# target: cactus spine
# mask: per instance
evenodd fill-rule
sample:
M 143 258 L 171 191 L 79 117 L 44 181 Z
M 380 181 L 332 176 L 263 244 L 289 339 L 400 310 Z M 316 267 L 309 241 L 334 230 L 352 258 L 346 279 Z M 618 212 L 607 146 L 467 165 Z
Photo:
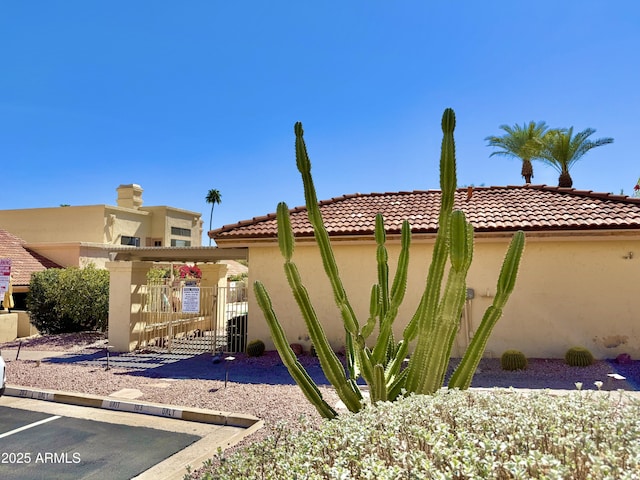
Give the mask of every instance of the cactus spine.
M 393 338 L 392 327 L 406 291 L 410 241 L 410 227 L 407 221 L 402 224 L 401 249 L 393 282 L 389 289 L 389 270 L 384 221 L 381 215 L 376 216 L 375 228 L 377 281 L 371 288 L 369 316 L 365 324 L 360 326 L 342 283 L 327 231 L 324 225 L 317 200 L 301 124 L 297 122 L 294 128 L 296 138 L 296 162 L 303 181 L 308 218 L 313 228 L 325 272 L 328 278 L 345 327 L 347 355 L 347 371 L 334 353 L 319 321 L 292 257 L 295 249 L 295 241 L 286 204 L 280 203 L 277 210 L 279 246 L 284 259 L 284 270 L 294 297 L 300 309 L 324 372 L 349 410 L 356 412 L 362 408 L 362 395 L 356 383 L 357 377 L 362 376 L 369 386 L 372 402 L 393 400 L 403 393 L 433 393 L 442 386 L 466 295 L 466 278 L 473 255 L 473 228 L 462 212 L 453 210 L 456 176 L 454 132 L 455 115 L 452 109 L 446 109 L 442 118 L 443 139 L 440 161 L 440 180 L 442 195 L 439 217 L 439 226 L 425 288 L 417 310 L 406 327 L 399 343 Z M 513 289 L 524 244 L 524 232 L 517 232 L 511 242 L 501 270 L 494 302 L 488 309 L 461 362 L 449 383 L 449 388 L 468 388 L 493 326 L 502 314 L 502 309 Z M 279 323 L 264 285 L 256 280 L 254 287 L 257 301 L 265 316 L 281 358 L 307 397 L 324 417 L 332 418 L 337 414 L 323 399 L 317 387 L 306 373 L 289 347 L 286 336 Z M 409 342 L 418 339 L 406 370 L 401 368 L 408 353 Z M 379 331 L 374 347 L 368 348 L 366 341 L 377 325 Z M 442 288 L 447 259 L 450 264 L 446 282 Z

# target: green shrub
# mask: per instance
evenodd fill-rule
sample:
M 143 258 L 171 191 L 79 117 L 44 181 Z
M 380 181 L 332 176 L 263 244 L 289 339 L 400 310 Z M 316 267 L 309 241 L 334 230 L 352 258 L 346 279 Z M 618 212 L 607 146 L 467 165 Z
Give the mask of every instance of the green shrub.
M 249 357 L 258 357 L 263 355 L 265 350 L 265 343 L 261 340 L 257 339 L 249 342 L 246 347 L 246 352 Z
M 47 334 L 64 333 L 99 329 L 104 331 L 107 327 L 109 304 L 109 274 L 107 270 L 97 269 L 92 264 L 84 268 L 71 267 L 64 269 L 50 269 L 40 272 L 34 273 L 31 278 L 29 294 L 27 296 L 27 307 L 30 317 L 30 322 L 42 333 Z
M 577 347 L 573 347 L 568 350 L 565 355 L 565 361 L 568 365 L 573 366 L 582 367 L 592 365 L 594 358 L 591 352 L 587 348 L 578 346 Z
M 527 359 L 523 353 L 517 350 L 507 350 L 502 354 L 501 359 L 501 365 L 503 370 L 512 371 L 519 370 L 523 370 L 527 368 L 528 363 Z
M 301 434 L 293 434 L 281 425 L 275 435 L 226 457 L 222 454 L 206 463 L 199 475 L 205 480 L 240 479 L 385 479 L 412 478 L 445 479 L 512 478 L 635 479 L 640 467 L 640 428 L 638 403 L 620 402 L 616 392 L 611 399 L 605 392 L 574 392 L 565 396 L 554 396 L 547 392 L 528 393 L 494 390 L 486 392 L 450 390 L 430 395 L 415 395 L 393 402 L 381 402 L 358 413 L 341 415 L 335 420 L 323 422 L 320 428 L 307 428 Z

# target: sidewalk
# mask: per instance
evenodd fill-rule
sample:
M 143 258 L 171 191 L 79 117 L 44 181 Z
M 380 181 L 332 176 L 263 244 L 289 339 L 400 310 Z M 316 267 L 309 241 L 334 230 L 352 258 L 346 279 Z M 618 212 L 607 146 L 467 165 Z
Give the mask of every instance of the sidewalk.
M 1 350 L 2 358 L 8 363 L 16 360 L 17 355 L 19 360 L 25 360 L 32 361 L 43 360 L 43 359 L 61 356 L 67 354 L 68 352 L 22 349 L 18 353 L 18 349 L 12 348 L 6 348 Z

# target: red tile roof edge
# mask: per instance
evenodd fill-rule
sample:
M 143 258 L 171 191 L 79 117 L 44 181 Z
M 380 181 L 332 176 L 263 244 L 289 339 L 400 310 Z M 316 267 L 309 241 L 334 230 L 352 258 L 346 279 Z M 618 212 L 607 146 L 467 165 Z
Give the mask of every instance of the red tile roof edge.
M 527 184 L 523 185 L 489 186 L 472 186 L 473 191 L 486 190 L 532 189 L 603 200 L 620 201 L 627 203 L 640 204 L 640 197 L 633 197 L 603 192 L 595 192 L 591 190 L 581 190 L 573 188 L 550 186 L 543 184 Z M 319 207 L 329 205 L 353 198 L 406 195 L 425 193 L 440 193 L 441 189 L 388 192 L 379 192 L 347 194 L 319 201 Z M 244 227 L 275 219 L 277 213 L 270 213 L 265 215 L 255 217 L 232 224 L 228 224 L 208 232 L 215 238 L 219 235 Z M 361 235 L 365 232 L 345 230 L 341 232 L 332 232 L 332 235 Z M 255 233 L 248 236 L 252 238 L 274 238 L 271 233 L 260 234 Z M 291 214 L 306 211 L 306 206 L 298 206 L 288 209 Z M 477 231 L 509 231 L 509 228 L 494 227 L 492 228 L 477 229 Z M 296 237 L 313 236 L 313 233 L 304 233 L 296 232 Z M 539 227 L 524 227 L 519 229 L 532 231 L 539 230 Z M 597 224 L 590 227 L 581 226 L 580 230 L 597 229 Z M 567 227 L 558 227 L 557 230 L 576 230 L 568 225 Z M 456 190 L 461 193 L 467 191 L 469 187 L 461 187 Z M 387 233 L 395 234 L 395 229 L 389 229 Z M 628 228 L 623 225 L 616 228 Z M 611 230 L 617 227 L 610 226 Z M 419 230 L 414 233 L 421 233 Z

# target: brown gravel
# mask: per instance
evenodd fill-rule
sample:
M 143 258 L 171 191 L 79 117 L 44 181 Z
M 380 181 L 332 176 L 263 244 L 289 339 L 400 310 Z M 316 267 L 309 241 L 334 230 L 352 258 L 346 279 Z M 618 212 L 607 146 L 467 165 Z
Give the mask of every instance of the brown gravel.
M 314 407 L 309 403 L 296 385 L 284 384 L 281 380 L 273 381 L 268 372 L 283 369 L 276 352 L 267 352 L 266 356 L 256 359 L 237 354 L 233 372 L 226 387 L 223 379 L 211 379 L 190 369 L 184 376 L 189 378 L 169 378 L 124 368 L 113 368 L 107 372 L 102 366 L 74 363 L 55 363 L 8 359 L 7 370 L 9 384 L 100 395 L 108 395 L 125 388 L 135 388 L 144 393 L 140 400 L 180 406 L 186 406 L 253 415 L 265 420 L 265 427 L 245 440 L 233 450 L 268 436 L 279 423 L 286 422 L 293 430 L 318 424 L 321 420 Z M 473 386 L 488 387 L 513 387 L 575 389 L 574 382 L 581 381 L 585 388 L 594 388 L 593 381 L 607 381 L 607 374 L 614 371 L 612 364 L 601 360 L 590 367 L 577 369 L 566 366 L 562 360 L 530 359 L 528 370 L 520 372 L 505 372 L 500 369 L 499 360 L 482 360 L 479 371 L 474 378 Z M 106 344 L 104 334 L 92 332 L 30 338 L 20 349 L 70 352 L 90 355 L 103 350 Z M 329 386 L 319 386 L 323 396 L 332 406 L 338 402 L 338 397 Z M 306 366 L 316 366 L 317 358 L 304 356 L 299 359 Z M 631 383 L 623 382 L 613 387 L 635 390 Z M 0 349 L 17 348 L 18 342 L 0 344 Z M 206 361 L 201 368 L 212 371 L 211 361 Z M 233 380 L 242 372 L 247 373 L 242 382 Z

